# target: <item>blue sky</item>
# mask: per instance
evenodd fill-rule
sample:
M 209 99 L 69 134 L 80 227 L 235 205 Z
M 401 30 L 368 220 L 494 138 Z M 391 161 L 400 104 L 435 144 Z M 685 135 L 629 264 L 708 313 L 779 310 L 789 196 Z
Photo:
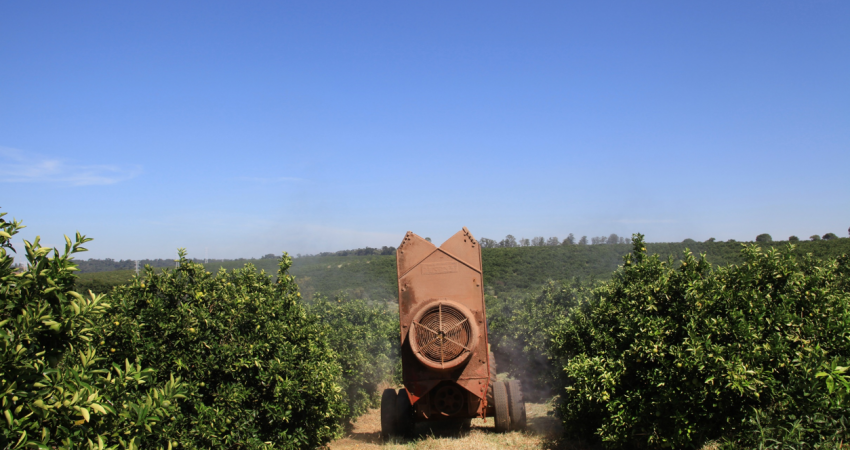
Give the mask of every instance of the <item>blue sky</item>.
M 136 2 L 2 2 L 0 12 L 0 208 L 29 226 L 18 237 L 58 245 L 77 230 L 95 239 L 81 258 L 170 258 L 183 246 L 195 257 L 236 258 L 288 251 L 292 254 L 398 244 L 408 229 L 440 243 L 465 225 L 478 237 L 592 236 L 641 232 L 651 241 L 752 239 L 765 231 L 776 239 L 832 232 L 846 237 L 850 210 L 850 1 L 653 1 L 610 2 Z

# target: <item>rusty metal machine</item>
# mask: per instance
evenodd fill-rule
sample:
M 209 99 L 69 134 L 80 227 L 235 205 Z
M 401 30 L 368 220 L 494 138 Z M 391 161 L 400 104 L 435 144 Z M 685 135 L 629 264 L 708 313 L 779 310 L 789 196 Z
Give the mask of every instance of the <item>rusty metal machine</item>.
M 413 435 L 415 422 L 438 420 L 468 421 L 474 418 L 494 417 L 497 432 L 519 429 L 525 427 L 526 415 L 519 381 L 497 382 L 494 357 L 489 349 L 482 277 L 482 262 L 480 246 L 465 227 L 439 247 L 409 231 L 396 251 L 399 295 L 400 339 L 404 389 L 387 389 L 383 392 L 381 406 L 382 433 L 384 437 Z

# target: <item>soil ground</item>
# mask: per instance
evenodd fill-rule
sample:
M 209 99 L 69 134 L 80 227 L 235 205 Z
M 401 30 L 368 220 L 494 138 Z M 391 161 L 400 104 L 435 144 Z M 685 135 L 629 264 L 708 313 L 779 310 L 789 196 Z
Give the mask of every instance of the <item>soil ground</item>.
M 468 449 L 521 449 L 525 450 L 538 449 L 589 450 L 588 447 L 560 440 L 561 428 L 558 418 L 551 414 L 555 406 L 551 403 L 543 404 L 527 403 L 528 430 L 521 432 L 495 433 L 493 418 L 481 419 L 474 419 L 470 428 L 463 430 L 459 424 L 444 422 L 422 423 L 416 425 L 416 436 L 411 440 L 399 439 L 383 442 L 380 436 L 380 409 L 373 409 L 356 420 L 351 431 L 343 438 L 329 443 L 330 450 L 375 449 L 393 450 L 398 449 L 434 450 L 439 449 L 453 450 Z

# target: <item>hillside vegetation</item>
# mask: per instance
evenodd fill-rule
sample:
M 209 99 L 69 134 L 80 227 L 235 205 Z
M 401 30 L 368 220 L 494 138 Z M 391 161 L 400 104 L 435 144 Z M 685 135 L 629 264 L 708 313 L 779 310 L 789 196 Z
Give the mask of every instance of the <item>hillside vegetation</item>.
M 490 294 L 500 294 L 539 286 L 550 280 L 559 280 L 577 278 L 607 280 L 622 262 L 622 258 L 632 250 L 630 244 L 604 244 L 600 245 L 571 245 L 500 248 L 483 248 L 484 282 Z M 331 296 L 345 293 L 348 297 L 390 301 L 397 301 L 397 273 L 395 255 L 371 255 L 367 256 L 318 256 L 295 258 L 291 272 L 295 276 L 303 295 L 308 298 L 317 292 Z M 646 243 L 648 255 L 656 254 L 665 259 L 671 255 L 679 262 L 686 247 L 694 254 L 705 254 L 715 267 L 741 263 L 745 260 L 741 254 L 743 243 L 727 242 L 693 242 L 689 243 Z M 850 239 L 827 240 L 798 242 L 794 251 L 798 256 L 810 253 L 817 258 L 835 257 L 850 252 Z M 274 260 L 256 260 L 256 267 L 272 273 Z M 242 266 L 235 262 L 207 264 L 208 269 L 226 268 L 231 269 Z M 787 241 L 760 244 L 764 249 L 784 247 Z
M 623 264 L 607 282 L 554 282 L 520 295 L 488 299 L 488 313 L 493 317 L 489 334 L 498 359 L 526 384 L 530 393 L 543 388 L 561 396 L 560 414 L 568 435 L 614 448 L 697 448 L 709 441 L 720 441 L 724 448 L 828 449 L 846 448 L 850 407 L 850 380 L 847 376 L 850 349 L 850 260 L 846 255 L 822 258 L 799 254 L 799 248 L 750 245 L 740 249 L 740 264 L 714 267 L 706 260 L 683 252 L 679 262 L 649 254 L 638 234 L 632 252 L 624 257 Z
M 79 234 L 61 252 L 25 241 L 26 269 L 14 268 L 8 251 L 21 223 L 0 220 L 0 367 L 4 428 L 0 434 L 1 448 L 190 448 L 317 448 L 340 436 L 351 419 L 376 406 L 380 388 L 398 381 L 398 315 L 389 299 L 394 299 L 395 267 L 392 255 L 330 255 L 302 258 L 299 277 L 292 276 L 291 257 L 275 258 L 276 272 L 253 266 L 212 271 L 179 253 L 177 268 L 153 269 L 127 281 L 127 273 L 113 273 L 115 283 L 125 281 L 104 295 L 78 293 L 83 284 L 98 279 L 94 274 L 76 278 L 73 257 L 89 239 Z M 489 248 L 484 251 L 490 341 L 501 369 L 522 380 L 527 397 L 546 401 L 555 398 L 565 434 L 581 443 L 615 449 L 700 448 L 709 444 L 728 449 L 847 449 L 850 408 L 850 239 L 831 239 L 817 242 L 740 244 L 728 243 L 647 244 L 636 234 L 630 251 L 625 244 Z M 358 292 L 362 298 L 313 296 L 305 300 L 298 281 L 314 291 Z M 708 254 L 706 258 L 682 251 L 685 247 Z
M 570 245 L 497 248 L 483 248 L 484 282 L 489 294 L 496 295 L 525 290 L 539 286 L 550 280 L 561 280 L 573 278 L 607 280 L 622 262 L 622 258 L 632 250 L 630 244 L 600 244 L 596 245 Z M 370 300 L 397 301 L 397 278 L 395 255 L 386 255 L 310 256 L 295 258 L 289 273 L 295 276 L 303 296 L 310 299 L 317 292 L 332 297 L 339 295 Z M 685 243 L 646 243 L 647 252 L 666 258 L 672 255 L 677 262 L 686 248 L 696 255 L 705 253 L 714 267 L 742 263 L 741 249 L 744 242 L 689 242 Z M 835 257 L 850 252 L 850 238 L 797 242 L 794 251 L 797 255 L 811 254 L 817 258 Z M 81 274 L 78 286 L 84 291 L 90 289 L 96 293 L 105 293 L 114 286 L 127 282 L 135 273 L 131 270 Z M 271 275 L 277 271 L 277 259 L 263 257 L 259 259 L 209 262 L 205 266 L 208 271 L 216 271 L 220 268 L 231 270 L 242 268 L 247 262 Z M 784 247 L 788 242 L 759 243 L 764 249 Z
M 4 426 L 0 431 L 0 449 L 25 448 L 80 450 L 105 449 L 298 449 L 319 447 L 338 436 L 351 416 L 372 406 L 379 385 L 390 382 L 397 360 L 393 337 L 398 337 L 398 318 L 384 306 L 371 306 L 362 301 L 334 302 L 318 299 L 311 306 L 304 302 L 293 277 L 287 273 L 292 260 L 285 254 L 276 260 L 278 267 L 275 278 L 248 265 L 238 270 L 210 273 L 179 251 L 178 267 L 161 270 L 147 267 L 144 274 L 110 290 L 107 295 L 79 293 L 73 255 L 86 250 L 82 245 L 90 239 L 78 233 L 73 241 L 67 237 L 64 251 L 41 247 L 38 239 L 24 242 L 24 249 L 13 249 L 11 240 L 22 226 L 20 222 L 6 222 L 0 213 L 0 404 Z M 27 263 L 24 269 L 13 266 L 10 252 L 23 250 Z
M 129 283 L 135 275 L 135 270 L 112 270 L 114 271 L 98 272 L 82 273 L 78 275 L 75 288 L 81 292 L 86 292 L 91 291 L 96 294 L 108 293 L 112 288 Z

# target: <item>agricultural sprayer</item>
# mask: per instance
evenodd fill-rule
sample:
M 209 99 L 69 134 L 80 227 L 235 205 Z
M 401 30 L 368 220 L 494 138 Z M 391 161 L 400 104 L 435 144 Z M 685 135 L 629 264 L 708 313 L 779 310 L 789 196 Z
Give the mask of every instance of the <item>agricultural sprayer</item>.
M 399 390 L 387 389 L 382 393 L 381 410 L 382 436 L 411 436 L 417 422 L 445 420 L 466 421 L 476 418 L 494 417 L 497 432 L 520 429 L 526 424 L 525 407 L 519 381 L 497 381 L 494 357 L 489 349 L 482 277 L 482 262 L 480 245 L 465 227 L 439 247 L 409 231 L 396 251 L 398 278 L 401 355 L 404 387 Z

